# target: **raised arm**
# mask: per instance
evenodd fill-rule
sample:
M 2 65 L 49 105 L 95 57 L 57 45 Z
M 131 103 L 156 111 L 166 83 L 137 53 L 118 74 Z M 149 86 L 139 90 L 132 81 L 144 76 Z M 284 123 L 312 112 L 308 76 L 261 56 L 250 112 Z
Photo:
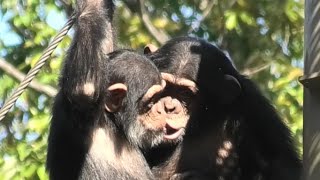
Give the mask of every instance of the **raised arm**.
M 77 0 L 76 7 L 77 19 L 75 23 L 75 32 L 70 49 L 69 50 L 65 62 L 64 67 L 60 81 L 60 85 L 62 92 L 72 103 L 85 104 L 98 101 L 104 88 L 105 78 L 105 68 L 106 54 L 112 52 L 114 48 L 112 23 L 114 10 L 114 5 L 112 0 Z

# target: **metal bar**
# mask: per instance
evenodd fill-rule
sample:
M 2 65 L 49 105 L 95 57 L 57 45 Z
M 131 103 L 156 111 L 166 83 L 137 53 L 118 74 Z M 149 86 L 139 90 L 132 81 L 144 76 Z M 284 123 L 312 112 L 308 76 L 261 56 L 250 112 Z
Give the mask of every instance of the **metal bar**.
M 304 122 L 303 147 L 304 151 L 303 158 L 304 169 L 303 180 L 320 180 L 320 88 L 320 79 L 319 75 L 320 69 L 320 0 L 305 0 L 305 55 L 304 76 L 300 80 L 304 86 L 304 102 L 303 113 Z

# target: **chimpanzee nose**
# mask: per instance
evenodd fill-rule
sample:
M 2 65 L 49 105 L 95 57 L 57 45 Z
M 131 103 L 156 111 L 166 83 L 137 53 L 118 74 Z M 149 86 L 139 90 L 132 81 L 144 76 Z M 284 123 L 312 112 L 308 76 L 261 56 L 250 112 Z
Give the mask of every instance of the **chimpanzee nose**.
M 169 96 L 163 98 L 154 105 L 153 106 L 151 110 L 154 115 L 162 115 L 160 116 L 167 115 L 176 115 L 182 113 L 183 113 L 183 106 L 180 102 L 180 101 L 176 99 Z
M 166 102 L 168 101 L 163 102 L 165 103 L 165 107 L 164 105 L 165 109 L 165 112 L 168 113 L 173 113 L 175 111 L 176 107 L 173 103 L 171 99 L 171 101 Z
M 168 113 L 173 113 L 175 109 L 175 107 L 173 106 L 171 107 L 165 107 L 165 111 Z
M 180 113 L 181 109 L 180 106 L 181 108 L 180 102 L 176 99 L 171 98 L 173 97 L 166 97 L 162 99 L 163 105 L 164 105 L 164 109 L 167 114 L 176 114 Z
M 162 101 L 160 101 L 158 102 L 152 106 L 152 110 L 151 108 L 153 114 L 158 115 L 164 115 L 166 114 L 164 105 Z

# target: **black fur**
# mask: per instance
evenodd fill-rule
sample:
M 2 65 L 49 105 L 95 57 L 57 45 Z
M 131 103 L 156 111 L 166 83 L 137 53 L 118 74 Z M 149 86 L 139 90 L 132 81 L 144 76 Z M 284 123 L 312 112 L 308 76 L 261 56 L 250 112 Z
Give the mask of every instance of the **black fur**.
M 301 175 L 301 162 L 294 146 L 290 132 L 277 113 L 275 109 L 257 88 L 252 81 L 239 74 L 228 57 L 218 48 L 203 40 L 189 37 L 182 37 L 172 39 L 155 52 L 149 55 L 160 71 L 173 74 L 177 77 L 190 79 L 196 83 L 199 90 L 195 97 L 192 97 L 192 105 L 191 115 L 183 141 L 176 145 L 165 144 L 145 154 L 148 162 L 157 178 L 164 179 L 208 179 L 241 180 L 299 180 Z M 176 97 L 179 92 L 171 91 L 171 96 Z
M 146 112 L 145 105 L 141 103 L 141 99 L 149 88 L 155 84 L 161 84 L 160 74 L 155 65 L 145 57 L 129 50 L 119 50 L 108 55 L 113 49 L 113 34 L 111 25 L 114 7 L 112 1 L 78 0 L 77 5 L 77 20 L 75 24 L 75 35 L 64 65 L 60 80 L 60 90 L 54 102 L 50 132 L 48 142 L 47 167 L 51 180 L 96 179 L 153 179 L 153 175 L 139 149 L 149 147 L 157 143 L 161 137 L 161 131 L 146 128 L 137 117 Z M 105 103 L 112 98 L 107 88 L 116 83 L 124 83 L 128 89 L 120 107 L 115 113 L 106 112 Z

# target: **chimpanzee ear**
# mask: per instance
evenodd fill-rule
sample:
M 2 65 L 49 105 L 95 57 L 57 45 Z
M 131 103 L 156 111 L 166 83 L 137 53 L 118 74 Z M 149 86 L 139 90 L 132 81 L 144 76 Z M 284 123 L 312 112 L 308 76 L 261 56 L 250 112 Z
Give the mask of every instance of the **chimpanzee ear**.
M 106 102 L 105 107 L 108 112 L 115 112 L 119 110 L 121 108 L 122 102 L 127 93 L 127 87 L 125 84 L 119 83 L 118 83 L 111 85 L 107 90 L 109 95 L 106 100 Z
M 144 48 L 144 54 L 149 54 L 154 52 L 157 51 L 158 47 L 152 44 L 147 44 Z
M 221 95 L 222 93 L 221 99 L 224 104 L 228 104 L 231 103 L 240 95 L 241 91 L 241 86 L 239 82 L 234 76 L 230 75 L 226 74 L 228 75 L 224 75 L 224 80 L 222 85 L 222 89 Z

